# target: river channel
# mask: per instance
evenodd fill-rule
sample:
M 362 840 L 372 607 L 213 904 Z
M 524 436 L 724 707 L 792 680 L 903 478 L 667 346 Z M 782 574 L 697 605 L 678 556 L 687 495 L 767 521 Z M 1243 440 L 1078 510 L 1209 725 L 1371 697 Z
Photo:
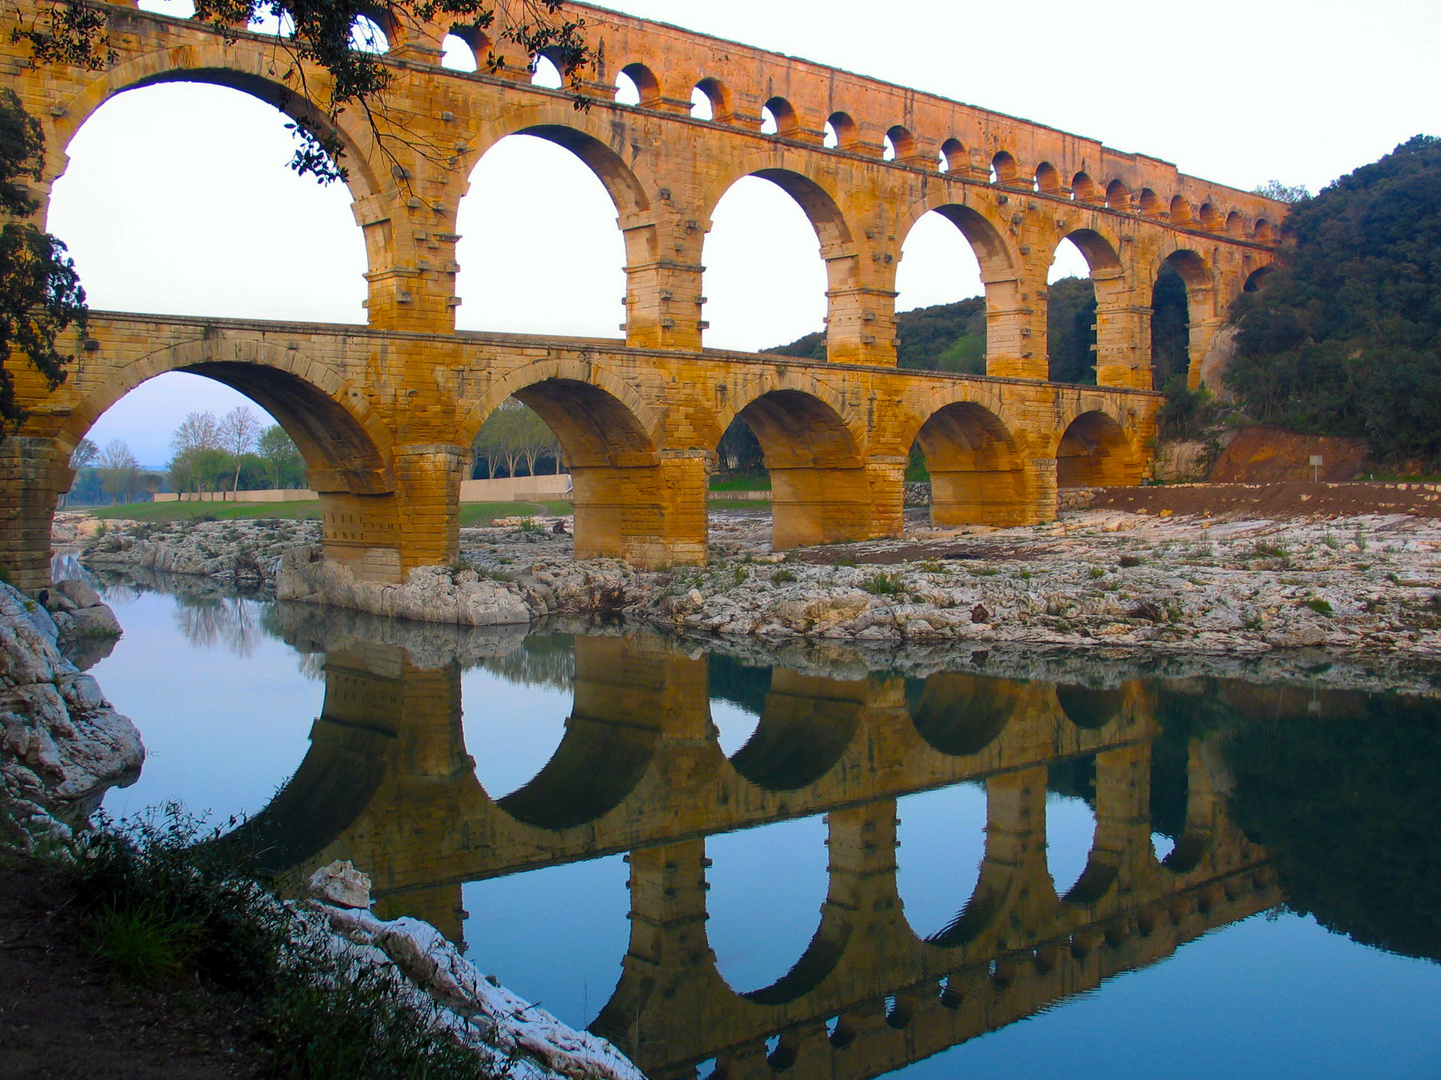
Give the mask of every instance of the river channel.
M 616 626 L 489 632 L 399 624 L 218 593 L 206 585 L 106 577 L 103 590 L 126 634 L 92 670 L 109 699 L 141 728 L 149 756 L 138 783 L 109 793 L 104 807 L 118 817 L 174 800 L 219 821 L 243 813 L 273 869 L 291 879 L 343 857 L 374 878 L 378 914 L 428 919 L 506 986 L 569 1022 L 609 1037 L 654 1080 L 906 1077 L 1427 1077 L 1441 1075 L 1441 834 L 1441 708 L 1431 699 L 1252 684 L 1235 678 L 1146 679 L 1095 665 L 1067 683 L 989 676 L 977 661 L 921 674 L 837 664 L 787 667 L 717 646 Z

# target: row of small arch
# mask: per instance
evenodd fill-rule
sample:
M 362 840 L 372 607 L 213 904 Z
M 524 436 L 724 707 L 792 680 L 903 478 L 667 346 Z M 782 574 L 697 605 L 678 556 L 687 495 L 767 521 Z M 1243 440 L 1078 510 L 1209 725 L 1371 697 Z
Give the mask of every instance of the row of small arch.
M 1135 192 L 1120 177 L 1098 182 L 1085 170 L 1074 172 L 1068 183 L 1055 165 L 1043 160 L 1028 172 L 1010 151 L 1000 148 L 986 162 L 984 152 L 952 136 L 942 142 L 935 160 L 936 169 L 1005 187 L 1170 222 L 1178 226 L 1263 243 L 1274 242 L 1274 222 L 1262 215 L 1249 222 L 1240 209 L 1226 209 L 1209 199 L 1197 205 L 1180 193 L 1168 199 L 1146 186 Z M 734 112 L 732 93 L 722 80 L 708 75 L 693 84 L 690 114 L 712 122 L 749 124 Z M 664 99 L 659 79 L 645 63 L 633 62 L 622 67 L 616 81 L 616 101 L 644 108 L 659 107 Z M 762 107 L 760 132 L 784 139 L 814 141 L 815 134 L 806 128 L 797 109 L 783 96 L 771 96 Z M 875 148 L 862 142 L 860 127 L 848 112 L 837 110 L 826 117 L 821 145 L 848 152 L 873 153 Z M 918 138 L 902 123 L 886 129 L 880 157 L 913 166 L 930 164 Z M 366 48 L 385 52 L 390 37 L 398 32 L 393 20 L 379 10 L 357 19 L 365 25 L 357 34 Z M 452 25 L 446 39 L 461 42 L 471 55 L 471 66 L 477 66 L 477 58 L 494 53 L 495 42 L 477 26 Z M 549 78 L 542 71 L 556 68 L 554 60 L 543 52 L 532 67 L 532 80 L 558 83 L 558 72 Z M 599 89 L 588 83 L 587 94 Z
M 1274 875 L 1270 867 L 1264 866 L 1187 893 L 1176 894 L 1167 904 L 1145 906 L 1134 919 L 1116 916 L 1095 930 L 1075 933 L 1060 942 L 1014 952 L 984 962 L 964 972 L 936 978 L 933 990 L 912 989 L 890 994 L 876 1004 L 887 1026 L 900 1032 L 909 1028 L 929 1000 L 947 1010 L 958 1010 L 979 991 L 987 991 L 1002 996 L 1020 979 L 1029 976 L 1046 978 L 1067 955 L 1076 962 L 1084 962 L 1100 946 L 1118 950 L 1134 937 L 1149 937 L 1164 919 L 1178 928 L 1193 908 L 1204 915 L 1225 900 L 1234 903 L 1249 892 L 1265 894 L 1274 886 Z M 789 1070 L 799 1060 L 802 1046 L 794 1027 L 765 1039 L 765 1061 L 777 1074 Z M 862 1030 L 855 1011 L 834 1015 L 824 1021 L 828 1045 L 842 1051 L 854 1043 Z M 709 1080 L 727 1080 L 730 1072 L 723 1061 L 717 1061 L 711 1071 L 697 1070 Z
M 1119 177 L 1101 184 L 1083 170 L 1074 173 L 1068 184 L 1050 161 L 1041 161 L 1029 176 L 1012 153 L 999 149 L 987 163 L 982 153 L 952 137 L 942 142 L 936 160 L 937 171 L 982 180 L 1000 186 L 1155 219 L 1165 219 L 1181 227 L 1269 244 L 1274 238 L 1274 224 L 1262 215 L 1250 223 L 1237 209 L 1224 210 L 1210 199 L 1197 206 L 1179 193 L 1167 200 L 1147 186 L 1136 193 Z M 617 102 L 653 108 L 662 102 L 658 78 L 642 63 L 633 63 L 623 67 L 617 79 Z M 730 93 L 721 81 L 709 76 L 696 83 L 692 93 L 691 115 L 714 122 L 735 122 Z M 793 105 L 785 97 L 773 96 L 762 105 L 761 133 L 783 138 L 814 141 Z M 848 112 L 834 111 L 825 120 L 822 146 L 845 151 L 866 153 L 859 126 Z M 907 165 L 929 165 L 916 137 L 905 125 L 895 124 L 886 130 L 880 156 Z

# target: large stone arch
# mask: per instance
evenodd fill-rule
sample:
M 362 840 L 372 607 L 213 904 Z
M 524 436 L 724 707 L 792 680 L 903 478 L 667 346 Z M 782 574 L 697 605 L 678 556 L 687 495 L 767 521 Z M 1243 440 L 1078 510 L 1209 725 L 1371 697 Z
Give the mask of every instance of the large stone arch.
M 936 212 L 956 226 L 971 247 L 981 268 L 983 282 L 1004 279 L 1015 274 L 1020 264 L 1020 254 L 1007 238 L 1009 230 L 1006 224 L 987 203 L 972 204 L 955 202 L 952 193 L 943 186 L 933 186 L 925 197 L 911 204 L 896 225 L 896 253 L 900 252 L 912 230 L 927 213 Z
M 839 680 L 808 676 L 786 669 L 773 669 L 770 687 L 756 729 L 746 743 L 729 758 L 731 766 L 737 774 L 763 790 L 778 792 L 796 791 L 815 783 L 832 770 L 848 749 L 860 722 L 865 687 Z
M 548 100 L 508 110 L 479 128 L 471 137 L 464 170 L 466 180 L 461 192 L 462 198 L 469 187 L 469 178 L 485 154 L 504 138 L 520 134 L 541 138 L 567 149 L 592 171 L 606 189 L 616 207 L 623 231 L 631 226 L 633 217 L 648 211 L 653 204 L 656 185 L 641 159 L 625 153 L 628 149 L 623 126 L 617 128 L 601 110 L 578 111 L 567 100 L 553 101 Z
M 664 436 L 662 416 L 630 383 L 604 368 L 573 358 L 546 358 L 513 369 L 492 383 L 456 426 L 458 439 L 469 445 L 484 422 L 508 398 L 515 396 L 540 413 L 560 441 L 568 464 L 582 466 L 656 463 Z
M 257 43 L 243 36 L 233 44 L 188 45 L 146 53 L 90 76 L 76 94 L 58 105 L 63 111 L 50 123 L 53 138 L 47 138 L 46 182 L 51 182 L 63 172 L 66 163 L 65 150 L 78 132 L 111 97 L 124 92 L 166 82 L 196 82 L 227 87 L 245 93 L 312 127 L 319 134 L 337 139 L 345 149 L 346 184 L 357 202 L 380 195 L 394 185 L 374 172 L 376 149 L 373 130 L 357 122 L 354 110 L 332 121 L 277 76 L 274 59 Z
M 555 434 L 572 477 L 576 557 L 620 557 L 641 565 L 705 562 L 706 543 L 705 498 L 705 456 L 703 452 L 665 452 L 663 416 L 622 379 L 585 359 L 547 359 L 522 366 L 496 382 L 470 411 L 459 428 L 462 438 L 472 441 L 484 418 L 511 395 L 537 412 Z
M 749 176 L 757 176 L 776 184 L 797 203 L 810 221 L 820 243 L 822 257 L 829 262 L 840 253 L 837 249 L 852 242 L 855 235 L 842 208 L 843 196 L 836 184 L 836 177 L 822 173 L 816 169 L 810 156 L 795 153 L 786 147 L 778 145 L 740 158 L 714 178 L 702 191 L 700 202 L 707 229 L 715 209 L 728 191 L 740 180 Z
M 750 426 L 762 448 L 772 484 L 773 546 L 778 549 L 842 539 L 859 539 L 868 534 L 872 515 L 872 499 L 863 458 L 867 425 L 835 390 L 817 378 L 783 370 L 750 380 L 735 389 L 707 437 L 706 451 L 714 451 L 729 424 L 738 417 Z
M 305 462 L 311 487 L 321 492 L 348 491 L 357 494 L 375 494 L 392 489 L 393 479 L 386 474 L 393 442 L 390 431 L 370 409 L 367 396 L 338 373 L 303 352 L 256 339 L 201 336 L 129 360 L 86 387 L 83 368 L 75 384 L 82 394 L 55 435 L 62 451 L 68 455 L 105 411 L 136 387 L 158 375 L 179 371 L 208 377 L 242 393 L 271 414 L 295 442 Z
M 1166 241 L 1148 267 L 1147 281 L 1153 285 L 1163 269 L 1172 268 L 1178 272 L 1186 285 L 1190 319 L 1194 324 L 1217 314 L 1218 295 L 1216 270 L 1211 260 L 1195 248 L 1186 244 L 1173 234 L 1167 232 Z
M 634 722 L 623 723 L 609 717 L 585 716 L 578 707 L 565 722 L 565 734 L 554 754 L 538 774 L 519 789 L 496 800 L 496 805 L 519 823 L 553 831 L 579 827 L 599 819 L 621 804 L 637 787 L 649 769 L 659 745 L 659 718 L 636 717 Z
M 1128 486 L 1138 484 L 1146 471 L 1147 455 L 1137 444 L 1134 430 L 1110 412 L 1111 403 L 1090 395 L 1083 395 L 1064 412 L 1054 431 L 1051 452 L 1056 461 L 1056 481 L 1058 487 Z
M 933 525 L 950 526 L 968 524 L 1011 525 L 1035 523 L 1038 502 L 1044 500 L 1032 467 L 1022 426 L 979 385 L 958 383 L 953 390 L 936 392 L 916 411 L 905 418 L 902 437 L 919 443 L 931 478 L 931 515 Z M 908 453 L 911 441 L 901 443 Z

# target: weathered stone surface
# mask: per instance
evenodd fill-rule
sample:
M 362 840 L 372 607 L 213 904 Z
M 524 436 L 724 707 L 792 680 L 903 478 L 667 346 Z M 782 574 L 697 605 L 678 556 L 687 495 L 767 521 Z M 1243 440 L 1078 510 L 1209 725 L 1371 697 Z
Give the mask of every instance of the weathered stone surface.
M 483 578 L 470 568 L 454 571 L 444 567 L 415 567 L 402 584 L 389 584 L 357 579 L 351 568 L 324 558 L 321 548 L 304 548 L 285 552 L 276 581 L 277 599 L 341 607 L 400 619 L 477 626 L 528 624 L 532 614 L 513 585 Z
M 357 870 L 350 861 L 337 860 L 315 871 L 308 880 L 307 889 L 311 896 L 324 902 L 343 908 L 368 910 L 371 905 L 370 893 L 372 882 L 369 876 Z
M 322 906 L 321 911 L 335 937 L 335 946 L 362 963 L 395 966 L 410 982 L 426 1004 L 435 1003 L 442 1007 L 441 1018 L 462 1042 L 490 1058 L 499 1071 L 520 1080 L 566 1077 L 576 1080 L 646 1080 L 640 1070 L 609 1042 L 588 1032 L 576 1030 L 485 976 L 430 924 L 409 917 L 386 922 L 363 910 Z
M 0 584 L 0 790 L 8 800 L 25 806 L 33 819 L 48 813 L 73 824 L 95 809 L 107 788 L 134 782 L 145 755 L 135 725 L 108 705 L 94 679 L 81 673 L 59 650 L 51 623 L 41 607 L 7 585 Z

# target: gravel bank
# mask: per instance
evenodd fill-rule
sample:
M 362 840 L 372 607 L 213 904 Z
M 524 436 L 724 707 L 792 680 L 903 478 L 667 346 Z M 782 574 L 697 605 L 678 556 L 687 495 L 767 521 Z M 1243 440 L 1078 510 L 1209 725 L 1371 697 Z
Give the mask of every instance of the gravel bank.
M 552 521 L 461 531 L 462 560 L 452 568 L 427 570 L 427 589 L 438 573 L 450 598 L 436 621 L 456 621 L 455 589 L 504 590 L 519 599 L 534 619 L 553 614 L 620 615 L 679 630 L 776 642 L 798 638 L 877 644 L 970 642 L 1063 647 L 1097 646 L 1181 653 L 1253 653 L 1309 647 L 1348 652 L 1397 652 L 1432 658 L 1441 653 L 1441 521 L 1398 514 L 1286 521 L 1080 510 L 1047 525 L 1008 529 L 934 530 L 916 523 L 905 538 L 770 553 L 768 517 L 741 513 L 713 514 L 710 565 L 640 572 L 616 560 L 574 561 L 571 537 L 550 532 Z M 160 527 L 115 523 L 83 552 L 83 561 L 98 568 L 129 566 L 272 584 L 285 551 L 310 547 L 319 538 L 312 523 L 256 521 Z

